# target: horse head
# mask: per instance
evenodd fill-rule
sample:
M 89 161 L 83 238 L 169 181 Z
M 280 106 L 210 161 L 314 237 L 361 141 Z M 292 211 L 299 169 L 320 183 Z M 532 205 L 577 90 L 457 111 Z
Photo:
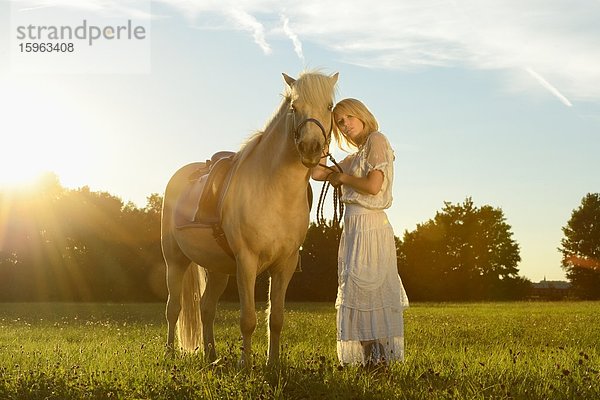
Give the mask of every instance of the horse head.
M 332 114 L 335 88 L 338 78 L 338 73 L 328 76 L 314 72 L 302 73 L 297 80 L 283 73 L 283 77 L 288 86 L 285 96 L 289 104 L 288 119 L 288 126 L 294 138 L 295 145 L 303 165 L 308 168 L 315 167 L 319 162 L 330 140 L 333 127 L 333 118 Z

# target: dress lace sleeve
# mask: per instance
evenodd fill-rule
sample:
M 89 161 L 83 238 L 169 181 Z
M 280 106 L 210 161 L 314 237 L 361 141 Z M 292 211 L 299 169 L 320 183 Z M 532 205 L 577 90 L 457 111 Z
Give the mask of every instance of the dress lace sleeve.
M 381 133 L 377 131 L 370 134 L 363 146 L 360 147 L 357 152 L 348 156 L 342 164 L 345 173 L 358 177 L 367 177 L 370 172 L 374 170 L 380 170 L 383 174 L 383 181 L 381 189 L 378 193 L 374 195 L 362 193 L 356 190 L 352 186 L 346 185 L 342 185 L 342 194 L 341 201 L 348 204 L 358 204 L 368 209 L 377 210 L 385 209 L 390 207 L 393 199 L 392 190 L 394 170 L 393 166 L 394 154 L 390 144 L 385 136 Z
M 352 160 L 352 155 L 347 155 L 343 160 L 338 163 L 339 165 L 342 169 L 342 171 L 348 173 Z
M 369 146 L 367 150 L 367 155 L 366 159 L 368 167 L 368 172 L 375 170 L 379 170 L 385 173 L 385 167 L 393 162 L 393 152 L 389 143 L 384 135 L 378 132 L 375 132 L 370 135 L 369 142 Z

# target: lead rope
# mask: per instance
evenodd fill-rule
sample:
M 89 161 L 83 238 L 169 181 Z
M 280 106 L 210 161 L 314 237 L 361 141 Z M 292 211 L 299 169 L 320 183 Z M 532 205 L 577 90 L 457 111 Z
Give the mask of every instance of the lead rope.
M 334 210 L 332 224 L 336 231 L 336 235 L 338 240 L 341 232 L 341 224 L 344 212 L 344 205 L 341 201 L 341 186 L 333 189 L 333 206 Z M 324 217 L 323 208 L 329 188 L 331 185 L 329 181 L 325 180 L 322 187 L 316 212 L 317 220 L 319 226 L 323 226 L 326 225 L 326 220 Z M 343 172 L 342 169 L 330 153 L 325 154 L 337 169 L 321 164 L 319 165 L 328 169 L 332 172 Z

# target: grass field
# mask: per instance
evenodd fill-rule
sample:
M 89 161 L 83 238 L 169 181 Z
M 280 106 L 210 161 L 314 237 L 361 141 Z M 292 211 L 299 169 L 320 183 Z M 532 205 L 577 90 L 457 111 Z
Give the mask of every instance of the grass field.
M 339 368 L 335 352 L 335 311 L 332 304 L 312 303 L 287 303 L 282 362 L 278 369 L 266 369 L 266 330 L 264 304 L 259 306 L 259 326 L 254 336 L 255 366 L 249 373 L 236 368 L 239 354 L 238 304 L 221 303 L 216 328 L 218 338 L 217 349 L 222 360 L 215 367 L 205 363 L 200 355 L 179 355 L 172 359 L 164 358 L 166 328 L 162 304 L 1 304 L 0 309 L 0 399 L 192 399 L 238 398 L 243 399 L 311 399 L 315 398 L 374 399 L 600 399 L 600 303 L 588 302 L 537 303 L 415 304 L 405 313 L 406 337 L 406 361 L 383 371 L 366 371 L 359 368 Z

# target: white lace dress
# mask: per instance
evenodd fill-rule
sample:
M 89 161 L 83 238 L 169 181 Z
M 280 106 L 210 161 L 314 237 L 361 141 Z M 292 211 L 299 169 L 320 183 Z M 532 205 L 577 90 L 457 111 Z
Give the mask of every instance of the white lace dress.
M 340 163 L 345 173 L 357 176 L 364 177 L 372 170 L 379 170 L 384 173 L 383 189 L 376 195 L 361 194 L 348 186 L 344 185 L 341 199 L 345 204 L 344 226 L 339 246 L 338 265 L 338 290 L 336 303 L 337 315 L 337 350 L 340 363 L 356 365 L 371 362 L 387 362 L 404 359 L 404 337 L 403 310 L 409 306 L 408 299 L 397 271 L 397 263 L 394 233 L 384 210 L 390 207 L 392 200 L 393 166 L 394 153 L 386 137 L 381 132 L 373 132 L 357 152 L 348 156 Z M 365 344 L 378 344 L 366 351 Z

